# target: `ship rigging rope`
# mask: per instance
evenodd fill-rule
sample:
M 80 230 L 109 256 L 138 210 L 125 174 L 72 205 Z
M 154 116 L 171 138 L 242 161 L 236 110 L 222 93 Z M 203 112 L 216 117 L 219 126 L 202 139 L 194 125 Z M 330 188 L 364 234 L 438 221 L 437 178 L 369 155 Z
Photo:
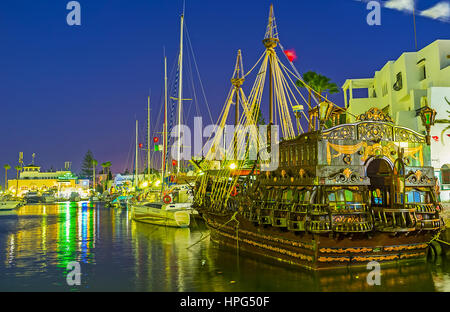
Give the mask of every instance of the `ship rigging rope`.
M 303 79 L 299 77 L 295 74 L 290 71 L 285 65 L 280 62 L 281 66 L 293 76 L 298 79 L 303 83 L 305 87 L 313 93 L 320 97 L 324 100 L 336 107 L 340 109 L 342 109 L 342 107 L 340 107 L 326 98 L 322 95 L 320 94 L 311 87 L 305 83 Z M 357 118 L 358 116 L 355 115 L 351 113 L 346 110 L 346 114 L 347 113 L 353 117 Z M 316 98 L 315 97 L 311 97 L 316 101 L 316 103 L 318 102 Z
M 218 227 L 217 230 L 221 229 L 223 227 L 232 221 L 238 222 L 237 223 L 237 246 L 239 246 L 238 241 L 239 241 L 238 234 L 239 222 L 236 218 L 237 212 L 235 212 L 231 218 L 226 222 Z M 196 242 L 195 243 L 190 245 L 191 246 L 186 247 L 186 249 L 190 249 L 192 247 L 196 245 L 210 236 L 211 235 L 210 233 L 200 239 Z
M 201 78 L 196 60 L 194 51 L 192 45 L 192 44 L 187 27 L 186 21 L 185 23 L 184 21 L 184 25 L 186 32 L 188 44 L 191 51 L 191 53 L 194 64 L 197 74 L 202 92 L 205 102 L 208 112 L 211 122 L 212 124 L 213 122 L 213 120 L 209 105 L 207 100 L 205 92 Z
M 247 76 L 251 74 L 251 73 L 256 67 L 259 63 L 264 57 L 266 53 L 266 49 L 262 54 L 261 56 L 255 64 L 242 78 L 246 78 Z
M 432 243 L 431 242 L 435 240 L 435 241 L 449 245 L 450 245 L 450 243 L 447 242 L 439 239 L 441 232 L 439 232 L 427 243 L 428 245 Z

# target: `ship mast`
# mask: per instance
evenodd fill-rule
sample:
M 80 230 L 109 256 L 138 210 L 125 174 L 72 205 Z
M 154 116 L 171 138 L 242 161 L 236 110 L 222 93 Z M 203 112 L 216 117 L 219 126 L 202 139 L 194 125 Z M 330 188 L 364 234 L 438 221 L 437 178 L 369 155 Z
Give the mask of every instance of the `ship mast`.
M 271 3 L 268 23 L 265 37 L 263 43 L 266 49 L 269 56 L 268 58 L 269 62 L 269 123 L 267 139 L 268 149 L 270 152 L 271 144 L 271 129 L 274 121 L 273 114 L 273 64 L 276 60 L 275 49 L 279 41 L 277 33 L 273 8 L 273 4 Z
M 239 123 L 239 107 L 240 93 L 241 87 L 245 79 L 243 77 L 243 70 L 242 61 L 241 50 L 238 50 L 237 58 L 233 78 L 232 76 L 231 82 L 235 89 L 236 96 L 235 101 L 235 123 L 234 146 L 234 160 L 237 161 L 238 159 L 238 135 L 237 130 Z
M 182 112 L 182 93 L 183 71 L 183 43 L 184 11 L 181 16 L 180 35 L 180 42 L 179 65 L 179 79 L 178 102 L 178 143 L 177 152 L 178 156 L 177 163 L 177 173 L 181 172 L 180 171 L 181 155 L 181 134 Z

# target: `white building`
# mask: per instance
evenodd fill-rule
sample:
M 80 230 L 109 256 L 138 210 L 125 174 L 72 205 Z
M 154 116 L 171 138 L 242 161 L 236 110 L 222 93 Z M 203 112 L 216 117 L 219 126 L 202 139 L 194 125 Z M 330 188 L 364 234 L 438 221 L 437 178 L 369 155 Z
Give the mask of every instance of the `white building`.
M 355 117 L 365 112 L 371 107 L 375 107 L 390 115 L 396 124 L 403 126 L 422 133 L 426 132 L 417 111 L 426 104 L 437 111 L 436 119 L 448 119 L 450 107 L 446 100 L 450 101 L 450 40 L 437 40 L 417 52 L 405 52 L 397 60 L 387 62 L 380 70 L 375 72 L 374 78 L 358 79 L 347 79 L 343 86 L 345 104 L 348 113 L 347 117 L 349 122 L 353 122 Z M 450 201 L 450 153 L 450 137 L 444 134 L 445 138 L 441 138 L 441 133 L 446 124 L 435 124 L 431 129 L 431 160 L 441 187 L 441 201 Z M 354 93 L 354 89 L 364 89 L 365 95 L 357 97 Z

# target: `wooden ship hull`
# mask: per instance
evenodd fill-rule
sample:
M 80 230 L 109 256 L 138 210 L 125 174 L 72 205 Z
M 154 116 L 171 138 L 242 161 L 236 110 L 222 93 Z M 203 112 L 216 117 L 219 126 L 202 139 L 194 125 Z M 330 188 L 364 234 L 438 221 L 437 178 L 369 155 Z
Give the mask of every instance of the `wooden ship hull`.
M 241 251 L 289 264 L 313 270 L 343 268 L 361 266 L 366 266 L 368 262 L 376 261 L 382 264 L 387 263 L 391 264 L 403 260 L 426 261 L 428 243 L 434 236 L 430 233 L 424 233 L 398 237 L 388 233 L 374 233 L 370 239 L 364 236 L 350 238 L 342 237 L 342 238 L 310 233 L 297 234 L 289 231 L 284 231 L 278 227 L 268 226 L 260 226 L 244 218 L 237 218 L 239 225 L 238 229 L 232 225 L 221 226 L 228 221 L 232 215 L 219 215 L 204 213 L 204 219 L 211 232 L 211 241 L 232 248 L 237 248 Z

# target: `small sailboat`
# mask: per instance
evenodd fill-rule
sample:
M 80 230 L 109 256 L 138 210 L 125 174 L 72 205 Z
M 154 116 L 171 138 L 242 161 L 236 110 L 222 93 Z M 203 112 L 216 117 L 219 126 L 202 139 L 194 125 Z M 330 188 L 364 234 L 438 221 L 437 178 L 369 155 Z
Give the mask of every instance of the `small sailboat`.
M 164 59 L 165 75 L 164 116 L 163 137 L 163 149 L 161 175 L 161 189 L 157 191 L 151 190 L 141 193 L 131 199 L 128 204 L 132 214 L 132 219 L 137 221 L 159 225 L 182 227 L 187 227 L 190 225 L 191 217 L 195 212 L 192 208 L 193 200 L 192 192 L 187 184 L 173 184 L 171 188 L 166 182 L 167 144 L 167 69 L 167 58 Z M 181 21 L 180 47 L 179 62 L 179 73 L 178 106 L 178 124 L 181 125 L 182 93 L 182 80 L 183 48 L 184 14 L 181 14 Z M 178 149 L 178 155 L 180 155 L 181 147 L 179 142 Z M 177 173 L 180 173 L 180 163 L 178 162 Z M 136 164 L 138 163 L 136 158 Z

